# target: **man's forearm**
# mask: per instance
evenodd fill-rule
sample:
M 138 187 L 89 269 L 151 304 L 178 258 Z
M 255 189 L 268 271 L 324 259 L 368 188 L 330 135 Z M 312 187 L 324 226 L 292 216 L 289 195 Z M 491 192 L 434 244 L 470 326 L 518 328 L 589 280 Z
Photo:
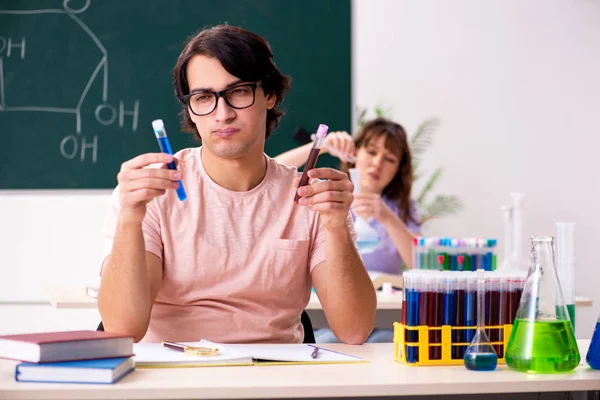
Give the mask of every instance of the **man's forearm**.
M 327 305 L 330 312 L 327 316 L 328 321 L 333 331 L 339 339 L 346 343 L 355 344 L 362 344 L 373 330 L 377 300 L 372 282 L 357 251 L 347 228 L 331 231 L 327 231 L 326 246 L 327 270 Z
M 152 300 L 149 277 L 146 265 L 146 255 L 141 223 L 125 223 L 119 222 L 115 236 L 112 253 L 103 268 L 100 292 L 98 298 L 98 304 L 103 323 L 107 331 L 134 335 L 137 342 L 141 340 L 146 333 L 149 323 Z

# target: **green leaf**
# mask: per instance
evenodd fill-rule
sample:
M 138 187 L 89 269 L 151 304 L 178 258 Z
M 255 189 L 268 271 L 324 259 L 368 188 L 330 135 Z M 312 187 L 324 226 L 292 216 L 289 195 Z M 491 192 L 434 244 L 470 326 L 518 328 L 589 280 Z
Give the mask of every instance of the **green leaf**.
M 381 117 L 385 118 L 391 111 L 391 109 L 390 108 L 384 109 L 383 106 L 379 105 L 378 104 L 375 108 L 375 113 L 376 117 L 380 118 Z
M 445 216 L 454 214 L 462 210 L 463 206 L 460 200 L 456 196 L 450 195 L 437 195 L 432 202 L 425 206 L 420 213 L 421 221 L 423 223 L 427 221 Z
M 422 177 L 423 175 L 415 169 L 413 169 L 413 183 Z
M 420 164 L 419 160 L 416 160 L 413 158 L 411 163 L 413 172 L 413 182 L 416 182 L 422 175 L 422 174 L 418 172 Z
M 362 127 L 366 122 L 365 118 L 368 110 L 367 108 L 363 108 L 357 107 L 358 114 L 357 123 L 359 127 Z
M 417 203 L 419 204 L 423 204 L 428 193 L 432 190 L 434 186 L 441 176 L 442 174 L 442 170 L 439 166 L 431 175 L 428 179 L 426 183 L 423 187 L 417 199 Z
M 411 155 L 412 155 L 414 164 L 420 162 L 420 157 L 429 147 L 433 141 L 433 135 L 436 129 L 439 125 L 439 118 L 432 118 L 427 120 L 420 124 L 415 133 L 410 140 Z

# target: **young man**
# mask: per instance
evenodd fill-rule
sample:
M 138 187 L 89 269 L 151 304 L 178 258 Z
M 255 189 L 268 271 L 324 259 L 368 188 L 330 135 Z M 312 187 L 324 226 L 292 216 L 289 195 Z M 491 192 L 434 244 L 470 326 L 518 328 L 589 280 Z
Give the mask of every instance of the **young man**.
M 299 181 L 296 170 L 279 164 L 264 154 L 265 140 L 276 127 L 282 112 L 277 109 L 290 82 L 276 67 L 270 47 L 260 36 L 236 27 L 222 25 L 201 32 L 187 43 L 174 68 L 175 91 L 183 107 L 183 128 L 202 140 L 202 147 L 183 150 L 176 154 L 179 171 L 148 167 L 154 164 L 171 162 L 173 157 L 163 154 L 144 154 L 122 164 L 105 228 L 106 246 L 98 304 L 105 330 L 134 335 L 137 341 L 195 341 L 203 338 L 219 342 L 258 343 L 301 343 L 304 335 L 300 316 L 310 297 L 311 285 L 315 287 L 331 328 L 339 339 L 350 344 L 362 344 L 373 329 L 376 301 L 374 289 L 355 246 L 349 207 L 352 201 L 352 185 L 345 174 L 329 168 L 312 169 L 313 183 L 298 190 L 301 197 L 298 205 L 293 201 Z M 180 178 L 189 198 L 180 202 L 174 191 Z

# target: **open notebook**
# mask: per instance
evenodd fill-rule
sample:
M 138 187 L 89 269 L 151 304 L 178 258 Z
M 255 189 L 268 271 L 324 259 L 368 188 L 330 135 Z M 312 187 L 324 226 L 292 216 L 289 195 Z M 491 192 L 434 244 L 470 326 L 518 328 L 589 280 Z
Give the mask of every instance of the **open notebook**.
M 167 348 L 159 343 L 140 343 L 134 344 L 135 362 L 136 368 L 198 367 L 207 366 L 234 366 L 267 365 L 316 364 L 362 363 L 369 362 L 358 357 L 329 350 L 320 347 L 316 358 L 310 357 L 315 349 L 313 345 L 297 344 L 222 344 L 202 340 L 198 342 L 185 342 L 186 345 L 201 347 L 215 347 L 219 348 L 219 354 L 214 356 L 195 356 Z

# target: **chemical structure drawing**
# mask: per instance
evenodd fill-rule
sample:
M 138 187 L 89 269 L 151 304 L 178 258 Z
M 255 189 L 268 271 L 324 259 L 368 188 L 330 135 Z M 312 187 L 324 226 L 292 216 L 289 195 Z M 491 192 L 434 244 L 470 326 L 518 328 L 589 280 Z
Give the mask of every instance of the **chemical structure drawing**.
M 67 135 L 60 140 L 59 147 L 61 156 L 69 160 L 90 161 L 95 164 L 98 159 L 98 134 L 82 134 L 82 108 L 85 102 L 92 102 L 95 120 L 102 126 L 117 125 L 121 129 L 130 129 L 132 133 L 137 131 L 140 108 L 139 99 L 126 101 L 120 100 L 114 104 L 109 103 L 109 56 L 107 50 L 98 37 L 78 15 L 84 12 L 90 7 L 91 0 L 63 0 L 62 8 L 50 9 L 10 10 L 0 9 L 0 26 L 9 26 L 8 32 L 0 27 L 0 113 L 47 113 L 70 114 L 74 116 L 74 133 Z M 46 24 L 58 23 L 55 18 L 61 18 L 60 26 L 64 26 L 68 22 L 77 30 L 87 36 L 86 42 L 97 52 L 97 56 L 92 56 L 93 64 L 83 80 L 74 78 L 58 87 L 59 96 L 47 90 L 41 94 L 31 90 L 18 90 L 18 86 L 35 79 L 42 79 L 49 65 L 54 67 L 65 61 L 60 58 L 66 55 L 57 51 L 48 51 L 48 38 L 36 36 L 36 26 L 45 26 L 39 21 L 45 17 L 54 18 Z M 101 85 L 101 98 L 90 98 L 90 90 L 95 82 Z M 11 34 L 10 26 L 18 26 L 19 33 Z M 41 58 L 29 57 L 30 53 L 45 55 Z M 2 24 L 2 18 L 9 19 L 12 24 Z M 20 76 L 29 72 L 32 76 Z M 39 85 L 45 85 L 48 78 Z

